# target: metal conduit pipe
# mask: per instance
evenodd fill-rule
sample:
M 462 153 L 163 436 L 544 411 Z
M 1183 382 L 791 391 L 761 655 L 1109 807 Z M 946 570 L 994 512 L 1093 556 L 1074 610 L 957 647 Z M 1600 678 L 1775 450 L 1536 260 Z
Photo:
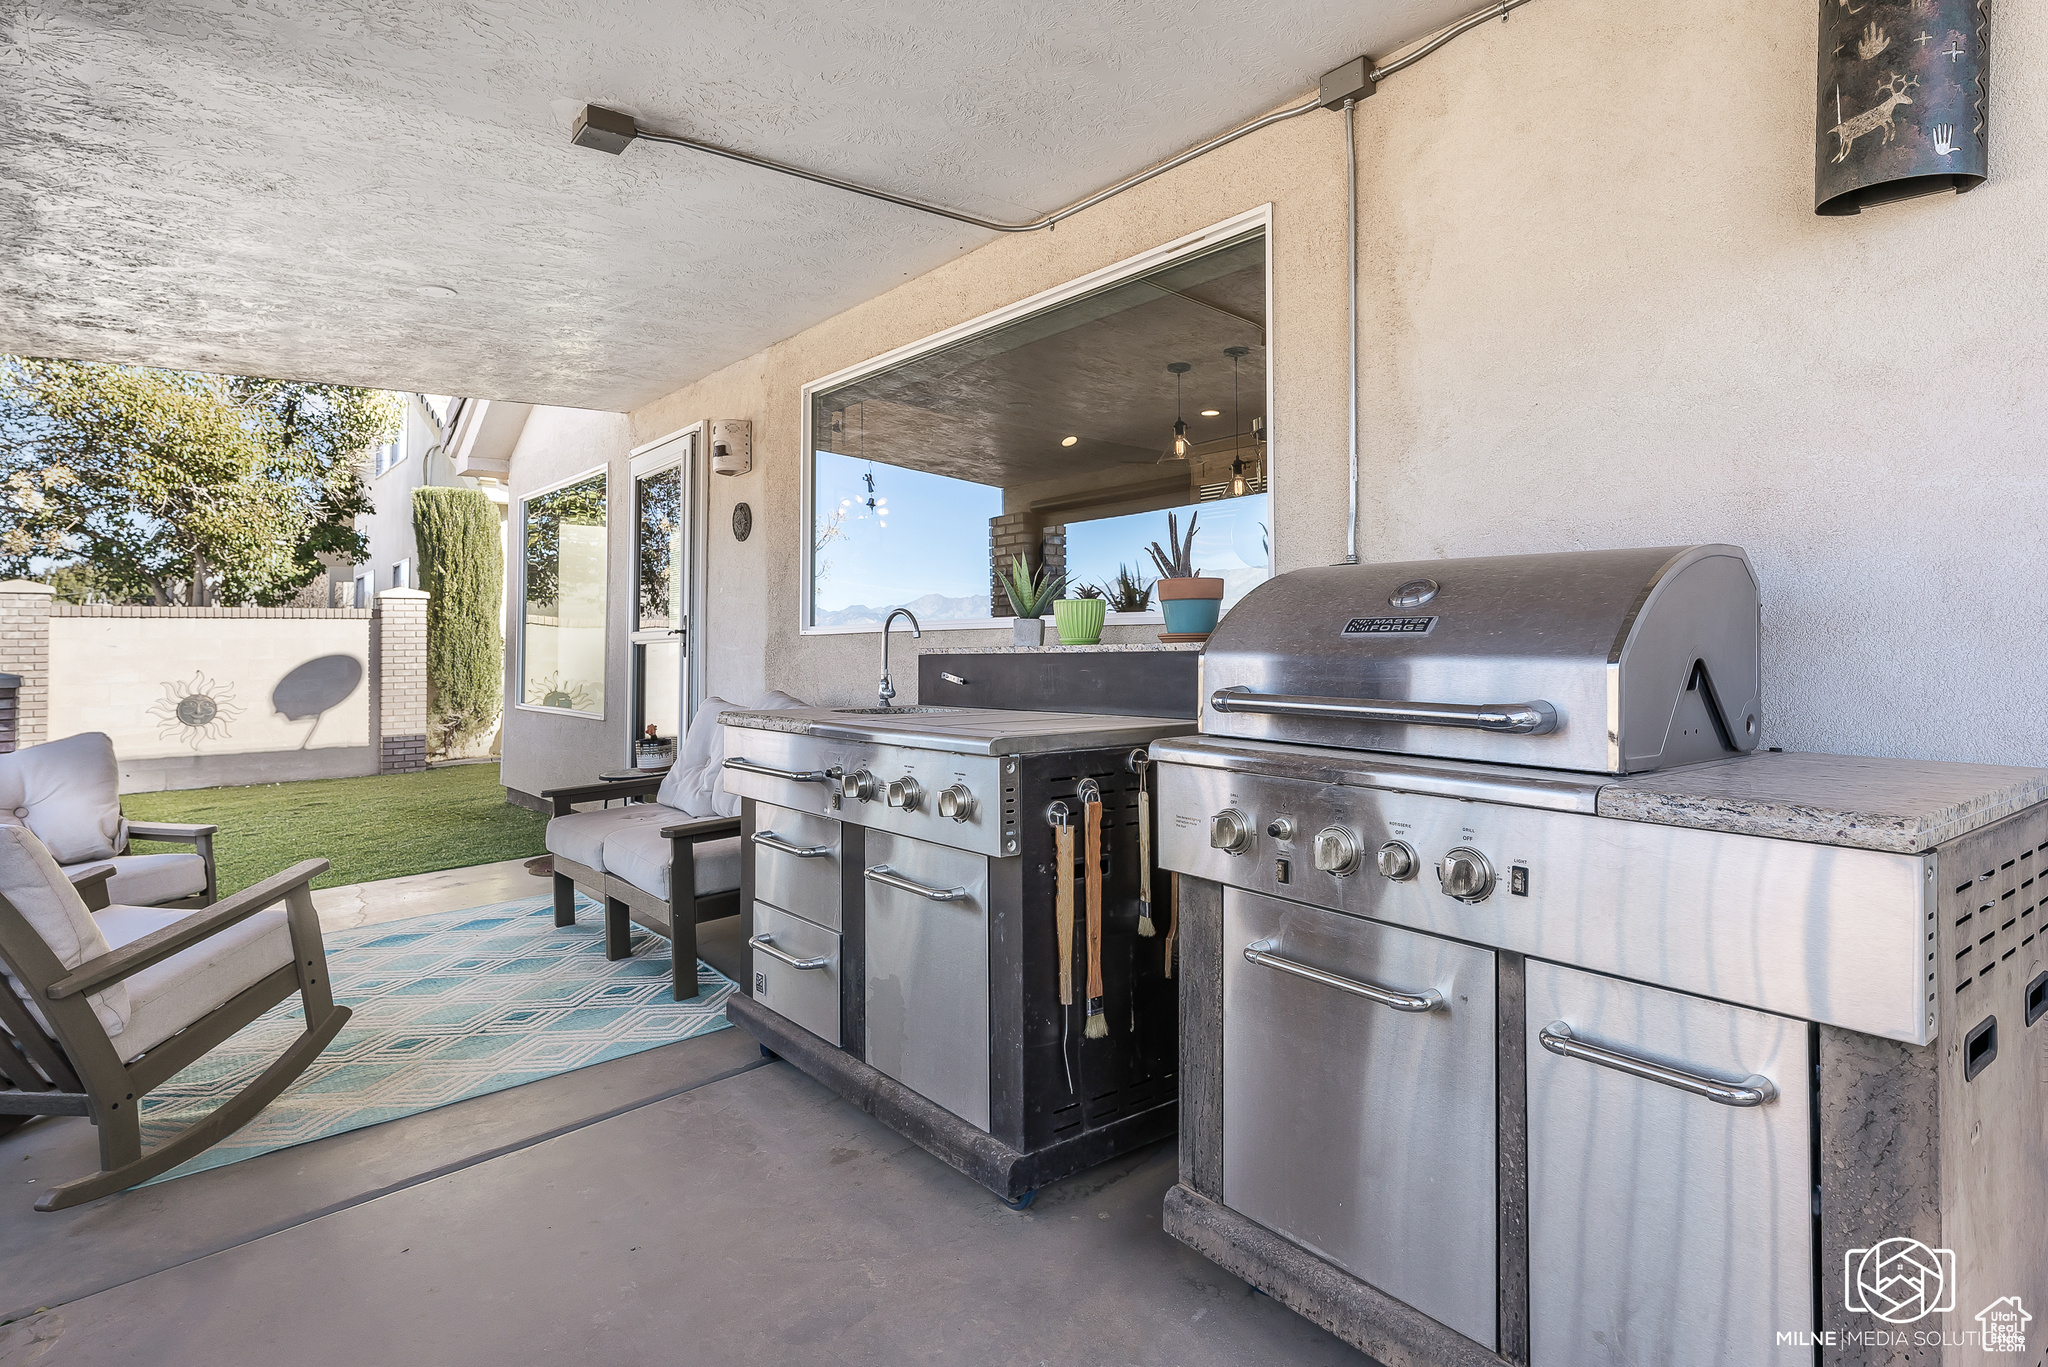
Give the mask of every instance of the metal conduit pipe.
M 1363 57 L 1330 73 L 1312 99 L 1254 119 L 1039 218 L 1016 223 L 990 219 L 698 139 L 643 128 L 630 114 L 587 104 L 573 124 L 571 139 L 574 144 L 619 155 L 635 140 L 672 145 L 739 162 L 993 232 L 1024 233 L 1050 229 L 1063 220 L 1262 129 L 1323 108 L 1341 109 L 1344 118 L 1347 193 L 1349 378 L 1348 509 L 1345 563 L 1358 563 L 1360 449 L 1357 180 L 1355 134 L 1356 98 L 1477 26 L 1508 14 L 1531 0 L 1497 0 L 1433 35 L 1381 66 Z M 1331 95 L 1331 81 L 1342 74 L 1346 76 L 1353 93 Z

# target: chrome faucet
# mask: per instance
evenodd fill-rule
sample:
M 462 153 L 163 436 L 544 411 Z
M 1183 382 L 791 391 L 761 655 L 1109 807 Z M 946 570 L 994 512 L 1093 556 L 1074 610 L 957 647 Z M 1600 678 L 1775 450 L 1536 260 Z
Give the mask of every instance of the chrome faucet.
M 880 706 L 884 709 L 890 708 L 896 692 L 890 678 L 888 662 L 890 628 L 898 616 L 909 618 L 913 638 L 921 638 L 921 631 L 915 615 L 906 608 L 900 607 L 891 611 L 886 618 L 882 630 L 882 662 L 879 689 Z

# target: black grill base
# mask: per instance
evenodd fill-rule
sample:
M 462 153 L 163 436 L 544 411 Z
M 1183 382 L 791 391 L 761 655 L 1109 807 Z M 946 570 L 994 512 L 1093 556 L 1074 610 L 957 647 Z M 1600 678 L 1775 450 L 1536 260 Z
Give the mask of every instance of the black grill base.
M 1015 1204 L 1045 1184 L 1079 1172 L 1118 1155 L 1175 1135 L 1178 1101 L 1168 1101 L 1028 1152 L 1016 1150 L 752 999 L 736 992 L 727 1002 L 727 1016 L 768 1049 L 1008 1203 Z

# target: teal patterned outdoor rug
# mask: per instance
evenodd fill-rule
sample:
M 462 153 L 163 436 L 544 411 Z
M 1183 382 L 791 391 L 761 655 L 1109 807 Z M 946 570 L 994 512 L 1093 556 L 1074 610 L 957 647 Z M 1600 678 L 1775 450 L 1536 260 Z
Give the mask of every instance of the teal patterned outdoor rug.
M 636 932 L 633 957 L 615 962 L 605 959 L 600 906 L 580 898 L 578 925 L 555 927 L 551 897 L 543 896 L 327 934 L 326 945 L 335 998 L 354 1009 L 352 1018 L 317 1062 L 247 1127 L 155 1181 L 164 1181 L 727 1028 L 724 1004 L 735 985 L 700 960 L 698 998 L 684 1004 L 672 1000 L 668 941 Z M 208 1112 L 262 1071 L 304 1027 L 296 994 L 144 1099 L 143 1142 L 152 1147 Z

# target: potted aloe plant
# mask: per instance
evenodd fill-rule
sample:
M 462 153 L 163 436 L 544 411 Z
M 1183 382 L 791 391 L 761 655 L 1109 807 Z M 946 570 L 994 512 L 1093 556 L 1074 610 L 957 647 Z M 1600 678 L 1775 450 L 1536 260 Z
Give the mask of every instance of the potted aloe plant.
M 1092 585 L 1084 585 L 1075 590 L 1075 597 L 1055 601 L 1054 611 L 1059 643 L 1063 645 L 1093 645 L 1099 643 L 1107 612 L 1107 603 L 1102 589 Z
M 1166 631 L 1160 635 L 1163 641 L 1192 641 L 1205 639 L 1217 623 L 1226 583 L 1221 578 L 1203 577 L 1192 563 L 1192 546 L 1198 516 L 1192 512 L 1185 539 L 1179 537 L 1175 515 L 1169 512 L 1167 546 L 1154 541 L 1147 549 L 1160 573 L 1155 586 L 1164 616 Z
M 1017 556 L 1000 578 L 1003 588 L 1017 619 L 1013 625 L 1013 643 L 1020 646 L 1043 645 L 1044 624 L 1042 619 L 1066 588 L 1066 575 L 1054 573 L 1044 566 L 1034 572 L 1022 556 Z

